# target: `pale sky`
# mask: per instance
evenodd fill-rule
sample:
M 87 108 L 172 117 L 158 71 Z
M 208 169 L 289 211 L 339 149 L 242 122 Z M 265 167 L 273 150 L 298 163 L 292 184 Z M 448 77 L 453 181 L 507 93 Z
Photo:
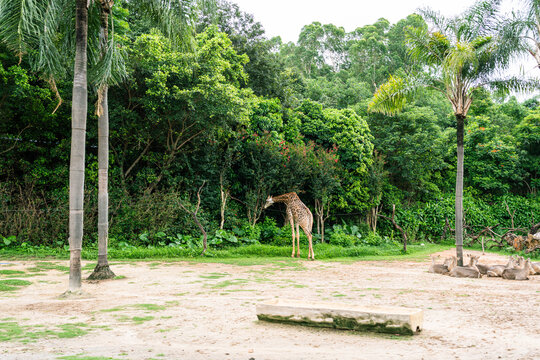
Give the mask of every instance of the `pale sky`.
M 447 17 L 459 14 L 475 3 L 476 0 L 354 0 L 228 0 L 239 5 L 242 11 L 253 14 L 255 19 L 263 25 L 268 38 L 280 36 L 283 42 L 296 42 L 302 27 L 316 21 L 326 24 L 332 24 L 343 27 L 348 32 L 360 27 L 374 23 L 382 17 L 388 20 L 393 24 L 413 13 L 419 8 L 429 7 Z M 518 73 L 523 71 L 529 76 L 540 76 L 540 73 L 532 56 L 526 56 L 512 67 L 512 73 Z M 502 8 L 506 13 L 515 9 L 519 9 L 520 0 L 503 0 Z
M 366 1 L 356 0 L 275 0 L 271 1 L 263 0 L 229 0 L 239 5 L 242 11 L 253 14 L 256 20 L 262 24 L 266 31 L 268 37 L 281 36 L 283 42 L 296 41 L 303 26 L 316 21 L 326 24 L 330 23 L 335 25 L 344 27 L 346 31 L 351 31 L 358 27 L 374 23 L 383 16 L 393 24 L 413 13 L 419 8 L 428 7 L 441 12 L 444 16 L 452 16 L 461 12 L 473 4 L 475 0 L 372 0 Z

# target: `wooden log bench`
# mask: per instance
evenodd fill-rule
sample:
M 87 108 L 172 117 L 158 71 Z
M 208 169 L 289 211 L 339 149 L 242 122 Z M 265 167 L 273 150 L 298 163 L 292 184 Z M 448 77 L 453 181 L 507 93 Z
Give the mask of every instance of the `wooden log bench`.
M 255 311 L 259 320 L 274 322 L 299 324 L 308 326 L 365 331 L 371 331 L 387 333 L 412 335 L 421 331 L 423 323 L 423 311 L 419 309 L 401 307 L 366 305 L 362 306 L 342 303 L 324 302 L 308 302 L 293 300 L 285 300 L 281 299 L 258 304 Z

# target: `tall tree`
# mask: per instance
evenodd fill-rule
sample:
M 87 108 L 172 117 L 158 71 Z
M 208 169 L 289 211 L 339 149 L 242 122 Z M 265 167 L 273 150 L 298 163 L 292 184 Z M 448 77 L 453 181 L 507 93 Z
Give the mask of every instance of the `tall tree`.
M 87 104 L 87 78 L 88 6 L 87 0 L 76 0 L 76 24 L 75 28 L 76 42 L 76 48 L 74 68 L 72 107 L 72 131 L 69 180 L 69 230 L 70 262 L 69 291 L 74 292 L 80 291 L 81 285 L 81 257 L 83 230 L 84 181 L 85 167 L 85 151 Z
M 429 9 L 419 11 L 432 29 L 420 28 L 409 28 L 406 33 L 410 56 L 425 66 L 425 71 L 401 76 L 391 76 L 388 81 L 378 88 L 369 106 L 370 110 L 387 114 L 393 114 L 402 109 L 418 88 L 427 87 L 444 94 L 452 106 L 456 121 L 457 139 L 457 163 L 455 197 L 455 207 L 456 251 L 459 265 L 463 266 L 463 196 L 464 126 L 467 114 L 473 100 L 474 90 L 485 87 L 503 91 L 531 89 L 536 85 L 535 81 L 522 79 L 515 77 L 499 78 L 495 75 L 508 68 L 514 49 L 500 40 L 504 37 L 497 35 L 496 28 L 499 1 L 484 1 L 478 2 L 462 14 L 452 18 L 447 18 Z
M 108 261 L 108 231 L 109 227 L 108 223 L 109 213 L 108 178 L 109 158 L 109 121 L 108 98 L 108 86 L 107 81 L 103 81 L 98 90 L 98 102 L 97 106 L 98 126 L 98 262 L 89 279 L 93 280 L 114 278 L 116 276 L 109 266 Z M 102 61 L 107 55 L 109 40 L 109 19 L 114 2 L 113 0 L 99 0 L 100 16 L 99 50 Z
M 540 0 L 526 0 L 521 3 L 523 7 L 517 12 L 513 12 L 511 18 L 504 19 L 502 22 L 502 28 L 507 44 L 518 49 L 523 53 L 527 53 L 533 56 L 540 69 Z
M 109 41 L 109 20 L 115 0 L 99 0 L 100 23 L 99 42 L 100 63 L 98 63 L 98 70 L 101 66 L 102 71 L 98 71 L 98 102 L 97 106 L 98 124 L 98 262 L 89 279 L 107 279 L 115 276 L 108 264 L 108 179 L 109 157 L 109 126 L 108 93 L 109 83 L 115 83 L 119 81 L 117 74 L 123 75 L 125 71 L 121 57 L 117 53 L 114 41 Z M 205 5 L 210 8 L 211 1 L 183 0 L 178 0 L 166 3 L 159 1 L 139 1 L 135 0 L 127 4 L 150 19 L 151 23 L 161 28 L 175 44 L 189 48 L 186 44 L 192 43 L 195 11 L 196 6 Z M 207 13 L 212 14 L 211 8 Z M 121 60 L 115 63 L 115 59 Z
M 40 2 L 29 1 L 0 1 L 0 38 L 22 61 L 22 57 L 27 54 L 33 70 L 38 72 L 47 79 L 59 98 L 55 80 L 62 69 L 59 52 L 59 30 L 63 22 L 64 26 L 71 21 L 72 13 L 63 9 L 72 9 L 71 4 L 63 0 L 52 0 Z M 69 181 L 69 230 L 70 262 L 69 291 L 76 292 L 80 290 L 81 282 L 81 258 L 83 227 L 84 178 L 87 103 L 87 55 L 88 33 L 88 0 L 75 0 L 75 51 L 72 105 L 72 130 Z M 64 39 L 70 40 L 74 36 L 65 36 Z

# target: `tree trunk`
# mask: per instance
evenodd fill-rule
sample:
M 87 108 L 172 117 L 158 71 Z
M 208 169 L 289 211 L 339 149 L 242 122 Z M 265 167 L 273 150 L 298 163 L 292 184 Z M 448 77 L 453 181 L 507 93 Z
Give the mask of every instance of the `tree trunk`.
M 327 218 L 328 220 L 329 215 L 330 205 L 330 201 L 326 201 L 326 203 L 322 200 L 315 200 L 315 209 L 318 229 L 318 233 L 321 237 L 321 243 L 325 243 L 324 235 L 325 227 L 325 222 Z M 326 217 L 324 212 L 325 210 L 325 204 L 326 206 L 326 212 L 327 210 Z
M 203 235 L 203 250 L 201 254 L 202 257 L 205 253 L 207 249 L 207 233 L 197 217 L 197 214 L 200 208 L 201 199 L 200 195 L 206 181 L 203 181 L 203 182 L 197 193 L 197 204 L 195 210 L 196 211 L 191 211 L 179 200 L 179 204 L 182 209 L 187 212 L 193 217 L 194 221 L 201 231 Z
M 109 211 L 108 190 L 109 145 L 109 125 L 108 102 L 108 87 L 105 83 L 99 90 L 97 111 L 98 117 L 98 262 L 93 272 L 88 278 L 90 280 L 110 279 L 116 276 L 110 269 L 108 262 L 108 215 Z M 105 56 L 108 44 L 108 19 L 113 3 L 112 1 L 101 0 L 100 29 L 100 47 L 101 57 Z
M 222 230 L 224 226 L 225 218 L 226 203 L 229 196 L 229 189 L 225 189 L 224 186 L 224 180 L 223 178 L 224 176 L 222 172 L 220 175 L 220 197 L 221 201 L 220 206 L 220 218 L 221 216 L 220 225 L 220 229 Z
M 381 214 L 378 214 L 378 216 L 383 218 L 389 220 L 398 231 L 402 234 L 403 242 L 403 251 L 406 252 L 407 250 L 407 235 L 405 230 L 400 226 L 399 226 L 395 220 L 395 204 L 393 204 L 392 209 L 392 214 L 391 218 L 385 216 Z
M 455 204 L 455 238 L 457 262 L 458 266 L 463 266 L 463 190 L 464 168 L 464 124 L 465 116 L 456 114 L 457 126 L 457 162 L 456 181 Z
M 69 231 L 70 261 L 69 292 L 76 292 L 81 290 L 81 257 L 83 230 L 84 177 L 85 163 L 85 147 L 87 104 L 87 41 L 88 17 L 87 0 L 76 0 L 76 48 L 74 70 L 72 109 L 72 131 L 69 179 Z
M 380 208 L 380 203 L 379 205 L 372 207 L 369 211 L 366 218 L 369 228 L 370 226 L 371 231 L 376 232 L 377 222 L 379 212 Z

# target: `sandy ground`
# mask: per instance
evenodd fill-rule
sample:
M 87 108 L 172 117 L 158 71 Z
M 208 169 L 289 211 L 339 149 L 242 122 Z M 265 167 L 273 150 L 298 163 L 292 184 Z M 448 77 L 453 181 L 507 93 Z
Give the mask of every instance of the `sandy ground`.
M 95 283 L 83 282 L 83 288 L 87 295 L 79 299 L 60 300 L 57 296 L 67 289 L 67 274 L 61 271 L 48 269 L 37 276 L 25 278 L 33 283 L 13 293 L 0 293 L 0 323 L 14 321 L 29 330 L 37 325 L 50 330 L 61 324 L 86 323 L 89 333 L 73 338 L 42 336 L 30 341 L 22 339 L 0 342 L 0 359 L 54 359 L 70 355 L 77 359 L 102 356 L 119 359 L 412 359 L 540 359 L 540 276 L 534 276 L 528 281 L 510 281 L 499 278 L 461 279 L 428 273 L 428 257 L 424 262 L 358 262 L 346 263 L 298 260 L 292 261 L 277 261 L 263 265 L 242 266 L 212 263 L 162 262 L 112 263 L 115 273 L 126 278 Z M 355 304 L 374 304 L 412 307 L 424 309 L 424 330 L 416 336 L 395 336 L 261 322 L 257 320 L 255 311 L 256 303 L 275 298 L 331 301 Z M 6 261 L 0 260 L 0 269 L 25 270 L 35 266 L 35 262 Z M 505 263 L 507 259 L 494 255 L 485 255 L 479 263 Z M 67 262 L 52 261 L 63 266 Z

